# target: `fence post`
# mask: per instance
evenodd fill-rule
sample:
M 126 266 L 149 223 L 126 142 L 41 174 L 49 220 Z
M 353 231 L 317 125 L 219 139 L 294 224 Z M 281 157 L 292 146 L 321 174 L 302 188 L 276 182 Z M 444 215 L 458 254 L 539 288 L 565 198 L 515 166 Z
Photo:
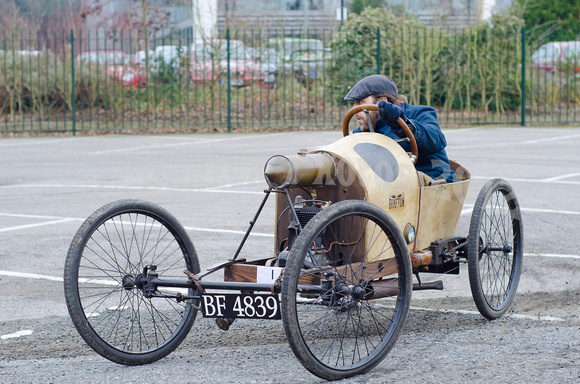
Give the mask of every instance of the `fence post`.
M 227 126 L 228 132 L 231 132 L 232 127 L 231 124 L 231 82 L 230 59 L 230 37 L 229 26 L 226 30 L 227 52 Z
M 525 24 L 522 28 L 522 55 L 521 59 L 522 63 L 522 81 L 521 85 L 522 93 L 522 108 L 521 112 L 522 116 L 521 119 L 521 125 L 524 126 L 526 125 L 526 38 L 525 31 L 526 33 Z
M 377 58 L 376 56 L 377 64 L 377 74 L 381 74 L 381 55 L 380 57 L 381 51 L 380 53 L 381 38 L 380 27 L 377 27 Z
M 75 83 L 74 60 L 74 37 L 73 30 L 71 27 L 70 34 L 71 56 L 71 95 L 72 117 L 72 132 L 73 136 L 76 136 L 76 113 L 75 90 Z

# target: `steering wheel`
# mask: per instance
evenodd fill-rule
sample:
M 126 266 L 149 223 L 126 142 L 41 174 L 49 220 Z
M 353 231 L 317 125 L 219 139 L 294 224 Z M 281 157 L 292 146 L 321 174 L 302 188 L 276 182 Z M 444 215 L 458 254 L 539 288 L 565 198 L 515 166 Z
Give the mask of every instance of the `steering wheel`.
M 343 121 L 343 136 L 349 136 L 349 124 L 352 117 L 359 112 L 364 110 L 371 111 L 378 111 L 378 106 L 374 104 L 362 104 L 354 107 L 347 112 Z M 408 140 L 411 147 L 411 152 L 410 157 L 413 164 L 415 164 L 417 160 L 418 156 L 418 149 L 416 141 L 414 136 L 407 124 L 406 124 L 402 118 L 398 118 L 397 122 L 400 126 L 404 132 Z

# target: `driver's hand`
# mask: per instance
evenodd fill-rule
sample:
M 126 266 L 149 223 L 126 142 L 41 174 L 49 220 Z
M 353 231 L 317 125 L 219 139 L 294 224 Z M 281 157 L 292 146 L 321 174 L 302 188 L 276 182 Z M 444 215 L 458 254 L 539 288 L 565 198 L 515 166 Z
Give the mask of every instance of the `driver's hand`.
M 378 104 L 378 110 L 380 118 L 386 123 L 390 126 L 394 128 L 399 128 L 397 121 L 399 117 L 404 119 L 404 113 L 401 107 L 385 101 L 381 100 Z

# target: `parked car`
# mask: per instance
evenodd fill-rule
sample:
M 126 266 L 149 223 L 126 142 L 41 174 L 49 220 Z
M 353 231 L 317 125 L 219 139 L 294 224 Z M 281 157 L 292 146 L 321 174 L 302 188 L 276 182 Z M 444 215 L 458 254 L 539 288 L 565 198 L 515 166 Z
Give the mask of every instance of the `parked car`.
M 131 64 L 134 67 L 145 67 L 147 63 L 146 62 L 147 58 L 146 51 L 142 50 L 136 52 L 133 57 Z M 153 51 L 150 50 L 148 54 L 150 62 L 152 62 L 153 58 Z
M 192 70 L 192 82 L 219 81 L 221 85 L 227 81 L 228 60 L 227 59 L 227 41 L 220 39 L 215 39 L 211 40 L 199 40 L 192 44 L 192 62 L 191 66 Z M 247 86 L 253 83 L 264 84 L 264 71 L 260 66 L 252 57 L 245 46 L 241 41 L 234 40 L 230 40 L 230 84 L 235 87 L 240 87 Z
M 187 46 L 167 45 L 163 45 L 156 47 L 153 53 L 153 62 L 155 63 L 154 68 L 158 71 L 159 66 L 163 64 L 170 65 L 174 68 L 178 69 L 181 68 L 185 68 L 187 65 L 188 51 Z
M 145 87 L 148 82 L 148 77 L 147 70 L 148 66 L 150 67 L 153 63 L 153 51 L 149 51 L 147 55 L 145 50 L 141 50 L 136 52 L 133 56 L 131 63 L 133 70 L 136 71 L 142 87 Z M 148 58 L 149 64 L 147 61 Z
M 322 79 L 327 65 L 332 55 L 331 49 L 323 49 L 321 50 L 315 50 L 301 51 L 297 52 L 293 61 L 298 65 L 294 65 L 294 75 L 302 84 L 308 84 L 315 80 Z
M 130 66 L 130 57 L 125 52 L 114 50 L 102 50 L 100 51 L 87 51 L 82 53 L 77 56 L 77 62 L 82 65 L 88 65 L 90 70 L 102 70 L 106 75 L 115 79 L 121 83 L 124 88 L 138 88 L 146 86 L 144 79 L 140 80 L 137 71 Z
M 306 85 L 316 79 L 322 78 L 323 71 L 326 66 L 326 62 L 331 54 L 330 50 L 324 47 L 322 41 L 318 39 L 308 38 L 307 39 L 301 38 L 285 37 L 283 38 L 269 38 L 267 45 L 268 47 L 274 49 L 281 55 L 285 71 L 291 73 L 302 83 Z
M 271 48 L 248 48 L 248 50 L 254 59 L 261 67 L 264 73 L 264 81 L 271 89 L 276 87 L 278 77 L 282 76 L 288 72 L 284 70 L 284 65 L 281 57 L 275 49 Z
M 547 43 L 539 47 L 531 56 L 531 63 L 533 67 L 548 71 L 553 73 L 557 71 L 572 71 L 580 73 L 580 41 L 567 41 L 565 42 L 553 42 Z
M 283 61 L 287 63 L 293 61 L 299 52 L 312 51 L 322 51 L 324 48 L 321 40 L 308 38 L 309 39 L 285 37 L 283 38 L 272 38 L 268 39 L 267 46 L 269 48 L 275 49 L 282 57 Z

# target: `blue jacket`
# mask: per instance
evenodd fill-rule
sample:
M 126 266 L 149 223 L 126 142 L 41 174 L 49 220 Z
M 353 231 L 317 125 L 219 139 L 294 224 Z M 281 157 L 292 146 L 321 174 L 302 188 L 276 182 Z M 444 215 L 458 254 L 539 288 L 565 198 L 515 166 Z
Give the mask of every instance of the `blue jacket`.
M 416 130 L 414 134 L 418 148 L 418 159 L 415 165 L 416 169 L 426 174 L 434 179 L 444 178 L 448 182 L 455 182 L 455 173 L 450 169 L 449 162 L 445 149 L 447 142 L 440 128 L 436 112 L 432 107 L 419 105 L 415 106 L 407 104 L 403 104 L 402 106 L 405 117 L 412 123 Z M 375 122 L 375 131 L 384 134 L 393 139 L 397 139 L 406 136 L 401 128 L 393 129 L 380 118 Z M 405 151 L 410 152 L 411 150 L 410 145 L 405 142 L 399 143 Z M 360 126 L 352 132 L 360 132 Z

